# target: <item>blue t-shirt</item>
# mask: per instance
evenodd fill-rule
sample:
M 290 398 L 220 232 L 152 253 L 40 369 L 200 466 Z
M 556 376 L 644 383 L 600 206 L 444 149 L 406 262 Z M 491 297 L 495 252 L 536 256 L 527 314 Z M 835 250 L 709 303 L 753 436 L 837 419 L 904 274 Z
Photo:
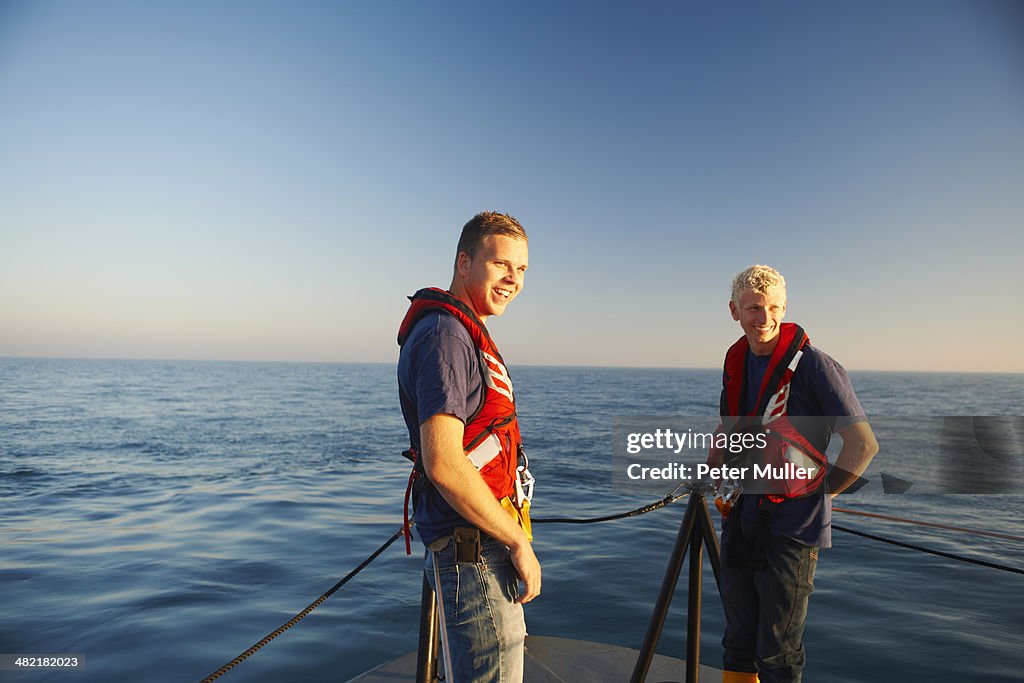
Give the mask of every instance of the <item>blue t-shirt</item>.
M 420 425 L 431 417 L 440 414 L 453 415 L 465 423 L 479 408 L 483 399 L 483 384 L 478 353 L 468 332 L 461 322 L 447 314 L 438 311 L 428 313 L 416 323 L 401 349 L 398 365 L 398 380 L 401 405 L 412 446 L 421 454 Z M 454 526 L 469 525 L 444 499 L 434 487 L 428 485 L 417 498 L 414 518 L 421 541 L 428 545 L 438 538 L 451 534 Z
M 792 377 L 787 409 L 789 416 L 831 417 L 836 419 L 825 421 L 814 433 L 805 435 L 823 453 L 827 449 L 832 433 L 866 418 L 844 368 L 827 354 L 808 344 L 803 347 L 803 354 Z M 777 507 L 772 520 L 772 533 L 785 536 L 806 545 L 826 548 L 831 547 L 831 500 L 828 494 L 815 494 L 803 498 L 787 499 Z M 771 356 L 758 356 L 748 351 L 746 366 L 746 390 L 741 398 L 740 409 L 742 414 L 751 414 Z M 739 508 L 744 519 L 756 520 L 758 495 L 741 496 Z

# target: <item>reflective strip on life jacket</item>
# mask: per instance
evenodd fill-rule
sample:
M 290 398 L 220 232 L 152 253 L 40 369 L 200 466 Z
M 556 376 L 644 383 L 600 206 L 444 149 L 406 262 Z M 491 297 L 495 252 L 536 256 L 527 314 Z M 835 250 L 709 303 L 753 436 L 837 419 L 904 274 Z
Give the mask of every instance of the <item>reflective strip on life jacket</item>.
M 488 464 L 501 453 L 501 445 L 499 439 L 495 434 L 491 434 L 466 455 L 478 470 L 479 470 Z

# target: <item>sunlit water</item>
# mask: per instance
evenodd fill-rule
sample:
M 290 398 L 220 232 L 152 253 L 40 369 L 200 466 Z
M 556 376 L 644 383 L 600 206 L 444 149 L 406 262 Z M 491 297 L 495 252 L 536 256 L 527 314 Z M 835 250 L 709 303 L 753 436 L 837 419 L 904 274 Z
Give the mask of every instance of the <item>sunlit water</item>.
M 79 653 L 87 662 L 83 672 L 0 672 L 2 681 L 199 681 L 294 615 L 372 552 L 399 527 L 408 465 L 398 454 L 407 444 L 397 402 L 393 366 L 382 365 L 36 360 L 0 360 L 0 653 Z M 834 548 L 822 553 L 806 636 L 809 681 L 1019 681 L 1024 667 L 1024 577 L 903 550 L 836 531 Z M 611 486 L 612 418 L 629 415 L 715 415 L 720 374 L 716 371 L 522 368 L 514 372 L 532 470 L 537 477 L 536 516 L 591 516 L 627 510 L 652 501 L 651 496 Z M 529 632 L 639 647 L 683 511 L 681 503 L 642 517 L 600 525 L 539 527 L 536 548 L 544 568 L 544 594 L 527 609 Z M 252 681 L 341 681 L 415 648 L 421 579 L 419 548 L 408 558 L 398 543 L 314 613 L 222 679 Z M 871 416 L 1008 415 L 1022 412 L 1022 376 L 853 373 L 854 385 Z M 883 495 L 876 489 L 842 501 L 848 507 L 1024 535 L 1024 506 L 1021 495 Z M 838 515 L 835 523 L 964 555 L 1024 568 L 1024 544 Z M 917 439 L 890 433 L 872 469 L 910 475 L 925 457 Z M 710 571 L 705 572 L 704 661 L 718 664 L 723 621 Z M 658 651 L 683 657 L 686 580 L 682 580 Z

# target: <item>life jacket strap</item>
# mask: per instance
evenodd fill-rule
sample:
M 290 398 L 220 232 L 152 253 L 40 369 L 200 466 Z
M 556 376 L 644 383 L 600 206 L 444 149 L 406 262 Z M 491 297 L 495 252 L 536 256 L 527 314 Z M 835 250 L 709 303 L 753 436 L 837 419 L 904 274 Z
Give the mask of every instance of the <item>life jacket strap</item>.
M 519 525 L 525 533 L 529 541 L 533 542 L 532 525 L 530 515 L 530 499 L 524 499 L 521 504 L 517 504 L 510 496 L 505 496 L 499 502 L 503 508 Z
M 410 473 L 404 498 L 403 513 L 403 526 L 402 530 L 405 541 L 406 551 L 407 555 L 411 555 L 411 527 L 412 525 L 409 514 L 410 504 L 414 488 L 418 489 L 427 480 L 419 465 L 416 450 L 412 447 L 402 453 L 402 455 L 413 462 L 413 467 Z

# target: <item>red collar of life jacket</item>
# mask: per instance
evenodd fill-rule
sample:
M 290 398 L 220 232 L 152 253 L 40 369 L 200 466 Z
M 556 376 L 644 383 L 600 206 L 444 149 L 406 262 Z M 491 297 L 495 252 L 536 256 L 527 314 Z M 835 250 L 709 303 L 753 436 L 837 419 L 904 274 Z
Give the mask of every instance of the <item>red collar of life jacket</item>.
M 779 338 L 768 364 L 751 415 L 770 415 L 785 410 L 788 399 L 791 377 L 802 355 L 802 349 L 809 339 L 801 327 L 793 323 L 782 323 Z M 740 416 L 740 402 L 746 388 L 746 365 L 750 342 L 743 336 L 729 348 L 725 360 L 721 412 L 722 416 Z
M 464 429 L 463 448 L 496 498 L 500 500 L 507 497 L 517 498 L 517 469 L 521 440 L 516 413 L 513 384 L 501 355 L 481 320 L 465 303 L 447 291 L 436 288 L 424 288 L 410 297 L 411 305 L 400 326 L 398 337 L 399 346 L 403 345 L 417 322 L 428 313 L 436 311 L 452 316 L 466 328 L 477 351 L 484 390 L 481 404 L 468 418 Z M 415 465 L 411 479 L 424 476 L 422 464 L 413 453 Z
M 775 466 L 785 466 L 788 462 L 798 467 L 814 469 L 814 475 L 808 479 L 787 479 L 773 483 L 773 488 L 766 496 L 775 503 L 787 498 L 803 496 L 817 491 L 824 481 L 828 465 L 827 457 L 806 439 L 788 418 L 788 401 L 790 394 L 792 377 L 803 354 L 803 349 L 810 339 L 799 325 L 791 323 L 781 323 L 780 338 L 771 356 L 755 401 L 753 410 L 745 419 L 741 419 L 740 407 L 742 395 L 751 388 L 746 386 L 746 365 L 750 346 L 746 336 L 742 337 L 727 350 L 724 366 L 723 388 L 720 405 L 723 421 L 727 426 L 750 425 L 752 416 L 768 435 L 768 447 L 764 449 L 765 463 Z

